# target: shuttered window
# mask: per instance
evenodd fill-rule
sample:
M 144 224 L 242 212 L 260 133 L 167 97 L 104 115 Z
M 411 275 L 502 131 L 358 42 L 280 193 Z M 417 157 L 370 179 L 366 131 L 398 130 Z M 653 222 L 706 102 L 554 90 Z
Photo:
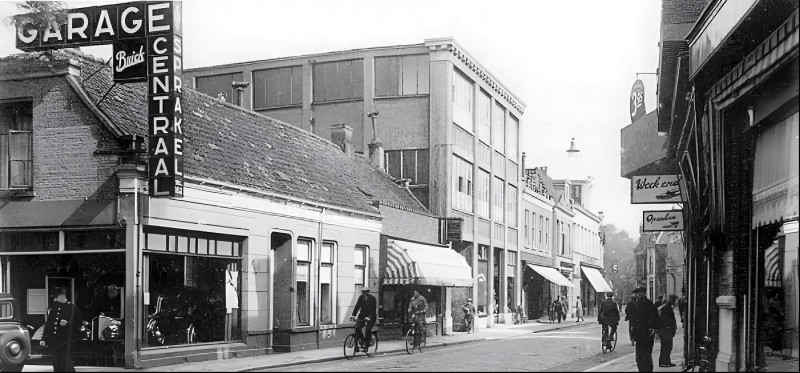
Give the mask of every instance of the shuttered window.
M 253 105 L 254 109 L 261 109 L 292 105 L 301 105 L 303 98 L 302 66 L 292 66 L 256 71 L 253 72 L 253 78 L 254 82 L 253 91 Z
M 321 102 L 343 100 L 358 99 L 363 98 L 363 59 L 339 61 L 313 64 L 313 94 L 314 102 Z

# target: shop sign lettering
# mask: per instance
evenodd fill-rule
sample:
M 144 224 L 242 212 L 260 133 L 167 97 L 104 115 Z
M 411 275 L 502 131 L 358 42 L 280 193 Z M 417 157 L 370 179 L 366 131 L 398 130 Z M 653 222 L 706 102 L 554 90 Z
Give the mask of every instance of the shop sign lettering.
M 16 45 L 19 50 L 29 51 L 109 44 L 114 44 L 113 63 L 114 81 L 120 83 L 147 82 L 149 137 L 149 196 L 178 197 L 183 196 L 183 136 L 182 55 L 182 2 L 161 1 L 157 2 L 135 2 L 65 10 L 66 15 L 62 24 L 35 25 L 30 14 L 16 15 Z
M 643 211 L 643 231 L 680 231 L 684 230 L 684 225 L 683 210 L 664 210 L 662 211 Z
M 672 203 L 680 203 L 684 201 L 682 197 L 681 188 L 681 175 L 640 175 L 631 177 L 631 204 Z

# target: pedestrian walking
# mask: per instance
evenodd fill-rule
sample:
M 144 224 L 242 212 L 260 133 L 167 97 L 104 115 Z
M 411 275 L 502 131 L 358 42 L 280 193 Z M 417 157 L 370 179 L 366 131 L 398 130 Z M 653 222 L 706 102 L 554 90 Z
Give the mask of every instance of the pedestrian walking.
M 579 322 L 584 320 L 582 316 L 583 307 L 582 306 L 582 302 L 579 295 L 578 297 L 577 295 L 576 306 L 576 315 L 577 319 L 576 322 Z
M 682 294 L 680 299 L 678 300 L 677 305 L 679 311 L 681 323 L 685 324 L 686 320 L 685 322 L 686 313 L 688 302 L 685 292 L 685 287 L 683 287 L 681 291 Z
M 663 303 L 663 296 L 659 295 L 654 303 L 654 305 L 656 308 L 660 307 Z
M 55 298 L 49 311 L 42 338 L 40 345 L 49 349 L 52 359 L 53 368 L 55 372 L 76 372 L 72 359 L 71 353 L 72 343 L 80 334 L 80 330 L 83 325 L 82 315 L 79 309 L 67 300 L 67 289 L 62 287 L 56 287 L 53 294 Z
M 562 304 L 562 308 L 563 320 L 566 321 L 569 309 L 568 306 L 567 296 L 563 296 L 562 301 L 561 299 Z
M 636 297 L 631 295 L 630 300 L 627 304 L 624 309 L 625 317 L 625 321 L 629 321 L 630 315 L 633 311 L 632 311 L 635 306 Z M 634 338 L 633 339 L 632 326 L 630 322 L 629 323 L 629 337 L 633 346 L 636 344 Z
M 561 323 L 562 315 L 563 311 L 562 304 L 560 300 L 560 297 L 557 297 L 553 304 L 553 308 L 556 315 L 556 317 L 558 321 L 558 323 Z
M 658 309 L 658 312 L 663 324 L 660 334 L 660 346 L 659 367 L 673 367 L 676 365 L 671 362 L 670 356 L 673 345 L 673 339 L 676 333 L 677 327 L 674 312 L 674 306 L 675 302 L 678 298 L 675 294 L 671 294 Z
M 662 322 L 659 316 L 656 308 L 650 300 L 646 298 L 646 288 L 642 286 L 635 290 L 636 297 L 636 302 L 631 308 L 628 317 L 632 329 L 631 333 L 635 342 L 635 352 L 637 367 L 640 372 L 653 372 L 652 350 L 654 343 L 655 331 L 662 328 Z
M 783 332 L 784 314 L 780 299 L 781 294 L 777 289 L 773 289 L 766 304 L 766 312 L 764 321 L 761 327 L 765 337 L 765 344 L 771 349 L 769 356 L 778 354 L 782 354 L 783 344 Z
M 474 327 L 474 320 L 475 308 L 472 303 L 472 299 L 470 297 L 462 308 L 464 314 L 465 326 L 467 330 L 468 334 L 472 332 Z

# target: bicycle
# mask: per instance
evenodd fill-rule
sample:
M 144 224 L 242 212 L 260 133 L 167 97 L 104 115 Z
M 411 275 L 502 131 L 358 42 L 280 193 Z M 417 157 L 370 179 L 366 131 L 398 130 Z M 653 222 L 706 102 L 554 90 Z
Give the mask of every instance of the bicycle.
M 405 338 L 405 344 L 406 350 L 408 354 L 413 354 L 414 348 L 418 349 L 421 354 L 422 348 L 426 346 L 427 332 L 427 327 L 423 321 L 417 322 L 416 320 L 412 325 L 412 326 L 407 332 Z
M 356 333 L 354 331 L 345 338 L 343 349 L 344 351 L 344 355 L 347 360 L 351 360 L 357 353 L 357 349 L 361 343 L 356 340 Z M 378 336 L 377 322 L 371 331 L 370 335 L 369 344 L 364 352 L 370 359 L 377 352 L 379 339 Z M 359 347 L 358 350 L 362 350 Z
M 613 352 L 616 346 L 617 334 L 616 329 L 613 329 L 613 332 L 609 334 L 609 325 L 603 325 L 602 327 L 601 344 L 601 348 L 603 353 L 609 352 Z
M 699 372 L 710 372 L 713 368 L 711 359 L 714 341 L 708 336 L 703 336 L 701 340 L 696 344 L 694 356 L 687 358 L 686 362 L 682 364 L 682 372 L 694 372 L 696 367 Z

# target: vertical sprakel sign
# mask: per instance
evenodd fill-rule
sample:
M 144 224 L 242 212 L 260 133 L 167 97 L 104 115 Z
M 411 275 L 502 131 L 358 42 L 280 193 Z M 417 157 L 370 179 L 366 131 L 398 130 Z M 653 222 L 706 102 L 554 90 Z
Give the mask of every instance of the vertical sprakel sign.
M 65 10 L 64 24 L 36 25 L 30 14 L 16 15 L 16 45 L 19 50 L 29 51 L 109 44 L 113 44 L 112 68 L 115 83 L 147 82 L 149 152 L 148 173 L 150 196 L 179 197 L 183 195 L 183 117 L 182 76 L 182 2 L 161 1 L 157 2 L 135 2 Z

